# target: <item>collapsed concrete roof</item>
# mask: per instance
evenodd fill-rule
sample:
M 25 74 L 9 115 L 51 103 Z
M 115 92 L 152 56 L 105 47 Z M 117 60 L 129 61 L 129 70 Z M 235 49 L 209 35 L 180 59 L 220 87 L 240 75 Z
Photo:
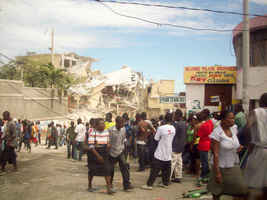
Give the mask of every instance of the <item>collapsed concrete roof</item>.
M 141 79 L 140 78 L 137 72 L 133 71 L 130 67 L 123 67 L 120 69 L 115 71 L 104 75 L 106 77 L 105 84 L 107 86 L 122 85 L 131 88 L 136 86 Z
M 88 71 L 89 70 L 90 70 L 91 65 L 91 61 L 84 61 L 86 62 L 82 62 L 78 63 L 71 68 L 70 70 L 69 68 L 69 73 L 76 75 L 74 76 L 82 77 L 86 75 L 87 75 Z
M 114 86 L 118 85 L 123 86 L 126 88 L 132 89 L 132 88 L 136 87 L 139 82 L 141 87 L 143 85 L 143 81 L 140 73 L 134 71 L 129 67 L 125 67 L 125 66 L 120 69 L 110 73 L 93 77 L 92 78 L 91 80 L 87 80 L 87 82 L 74 86 L 70 88 L 70 92 L 80 95 L 90 95 L 90 93 L 91 89 L 96 87 L 103 83 L 104 83 L 105 86 Z
M 93 79 L 89 82 L 83 83 L 72 87 L 70 88 L 69 89 L 70 92 L 75 94 L 82 95 L 86 96 L 90 94 L 91 90 L 96 87 L 105 82 L 104 81 L 104 80 Z

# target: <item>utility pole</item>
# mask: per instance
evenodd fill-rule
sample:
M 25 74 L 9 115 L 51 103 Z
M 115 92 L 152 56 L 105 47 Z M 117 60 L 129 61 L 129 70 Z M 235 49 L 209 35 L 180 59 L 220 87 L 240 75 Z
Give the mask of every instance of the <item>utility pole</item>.
M 51 52 L 51 63 L 54 67 L 54 28 L 52 28 L 51 35 L 51 46 L 50 50 Z M 52 83 L 51 96 L 51 107 L 52 111 L 54 109 L 54 105 L 55 91 L 53 84 Z
M 243 31 L 242 40 L 243 38 L 242 45 L 242 65 L 243 71 L 243 88 L 242 92 L 243 102 L 243 107 L 245 111 L 246 114 L 248 114 L 249 110 L 249 102 L 250 100 L 248 94 L 248 73 L 250 62 L 250 51 L 249 53 L 250 47 L 250 38 L 249 24 L 248 7 L 248 0 L 243 0 Z
M 21 79 L 22 83 L 23 82 L 24 72 L 24 67 L 20 65 L 20 69 L 21 75 L 20 73 Z
M 51 64 L 54 65 L 54 27 L 51 32 L 51 46 L 50 51 L 51 49 Z

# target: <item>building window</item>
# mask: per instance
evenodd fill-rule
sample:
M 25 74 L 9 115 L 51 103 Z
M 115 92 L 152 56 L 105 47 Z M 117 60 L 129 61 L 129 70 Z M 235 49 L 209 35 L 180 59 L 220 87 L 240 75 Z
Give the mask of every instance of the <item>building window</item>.
M 250 42 L 250 65 L 253 66 L 267 66 L 267 30 L 260 30 L 251 33 Z
M 65 68 L 69 68 L 70 66 L 70 60 L 65 59 L 64 62 L 64 66 Z

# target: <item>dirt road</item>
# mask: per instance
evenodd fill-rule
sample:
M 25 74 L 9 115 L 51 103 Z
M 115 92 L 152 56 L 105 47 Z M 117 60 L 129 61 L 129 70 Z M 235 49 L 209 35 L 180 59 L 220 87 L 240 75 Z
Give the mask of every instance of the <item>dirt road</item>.
M 0 200 L 53 200 L 80 200 L 84 199 L 105 200 L 174 200 L 179 199 L 184 191 L 195 189 L 194 183 L 195 179 L 189 176 L 185 176 L 182 184 L 176 183 L 170 185 L 168 189 L 160 188 L 155 185 L 154 189 L 151 191 L 142 190 L 140 187 L 145 183 L 148 177 L 149 170 L 142 172 L 136 172 L 137 168 L 137 164 L 131 161 L 131 180 L 135 189 L 130 192 L 124 192 L 122 189 L 122 180 L 121 175 L 117 168 L 116 169 L 114 181 L 114 185 L 117 190 L 116 194 L 112 196 L 106 194 L 104 177 L 95 177 L 93 182 L 96 187 L 100 188 L 96 193 L 89 193 L 87 190 L 87 178 L 86 155 L 81 162 L 66 159 L 66 147 L 62 147 L 58 150 L 52 149 L 48 150 L 43 146 L 33 148 L 32 153 L 24 152 L 18 153 L 18 172 L 12 172 L 12 166 L 8 165 L 7 174 L 0 176 Z M 159 182 L 160 178 L 156 181 Z

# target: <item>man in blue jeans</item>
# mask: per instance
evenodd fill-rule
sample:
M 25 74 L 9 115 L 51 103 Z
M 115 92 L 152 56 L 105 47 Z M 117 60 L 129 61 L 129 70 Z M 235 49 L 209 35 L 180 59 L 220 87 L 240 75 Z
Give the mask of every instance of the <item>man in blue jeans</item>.
M 204 109 L 201 113 L 201 115 L 204 120 L 204 121 L 201 125 L 198 131 L 198 135 L 200 139 L 199 141 L 198 148 L 200 154 L 201 170 L 200 180 L 204 181 L 202 182 L 207 182 L 208 180 L 209 170 L 208 157 L 208 153 L 210 149 L 210 140 L 209 136 L 212 132 L 214 127 L 212 120 L 208 117 L 210 113 L 208 109 Z

